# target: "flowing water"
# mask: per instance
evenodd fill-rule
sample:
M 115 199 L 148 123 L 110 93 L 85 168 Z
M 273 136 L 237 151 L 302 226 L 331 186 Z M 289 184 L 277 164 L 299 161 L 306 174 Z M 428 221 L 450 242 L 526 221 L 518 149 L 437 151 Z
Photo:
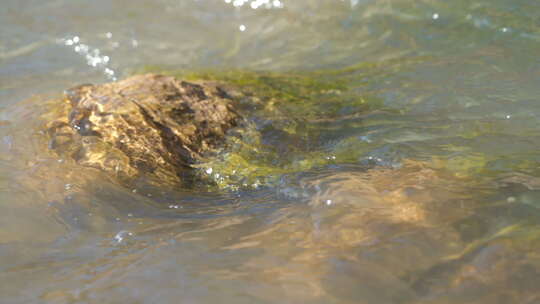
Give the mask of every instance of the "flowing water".
M 144 0 L 136 1 L 114 0 L 4 0 L 0 5 L 0 263 L 0 303 L 540 303 L 540 27 L 540 2 L 519 0 L 303 0 Z M 56 157 L 45 150 L 38 117 L 48 117 L 48 100 L 60 97 L 62 90 L 81 83 L 100 83 L 122 78 L 138 71 L 159 69 L 228 80 L 265 97 L 256 105 L 248 105 L 252 127 L 242 139 L 231 139 L 233 149 L 198 169 L 211 181 L 186 189 L 142 184 L 132 188 L 121 186 L 107 175 Z

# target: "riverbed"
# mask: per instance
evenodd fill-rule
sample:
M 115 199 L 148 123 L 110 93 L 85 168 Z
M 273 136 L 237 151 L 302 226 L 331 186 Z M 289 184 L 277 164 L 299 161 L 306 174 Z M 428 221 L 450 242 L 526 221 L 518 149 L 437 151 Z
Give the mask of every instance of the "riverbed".
M 540 303 L 540 23 L 540 4 L 534 1 L 482 0 L 467 1 L 405 0 L 219 0 L 77 0 L 4 0 L 0 6 L 0 255 L 0 303 Z M 84 83 L 104 83 L 146 71 L 231 82 L 265 98 L 246 106 L 250 128 L 216 159 L 198 166 L 202 181 L 188 188 L 142 183 L 126 187 L 104 173 L 47 152 L 41 118 L 47 117 L 50 101 L 61 99 L 63 90 Z

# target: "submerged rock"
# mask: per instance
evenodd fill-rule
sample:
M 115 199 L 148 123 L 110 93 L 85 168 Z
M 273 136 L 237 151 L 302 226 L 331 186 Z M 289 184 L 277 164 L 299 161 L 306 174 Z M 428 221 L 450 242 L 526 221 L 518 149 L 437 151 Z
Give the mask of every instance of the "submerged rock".
M 50 148 L 59 154 L 71 157 L 79 164 L 97 168 L 114 174 L 120 178 L 129 179 L 145 174 L 167 181 L 182 181 L 194 164 L 200 161 L 203 157 L 219 148 L 229 130 L 238 125 L 240 117 L 235 110 L 235 102 L 229 93 L 217 84 L 209 82 L 195 83 L 179 80 L 173 77 L 149 74 L 130 77 L 121 81 L 99 85 L 81 85 L 66 91 L 65 100 L 67 108 L 64 112 L 65 116 L 49 123 Z

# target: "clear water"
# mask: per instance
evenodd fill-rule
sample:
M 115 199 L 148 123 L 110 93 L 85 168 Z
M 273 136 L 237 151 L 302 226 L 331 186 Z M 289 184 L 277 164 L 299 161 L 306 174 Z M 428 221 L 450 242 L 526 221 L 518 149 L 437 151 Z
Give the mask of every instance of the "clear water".
M 483 0 L 468 1 L 402 0 L 216 1 L 210 0 L 73 1 L 3 0 L 0 6 L 0 303 L 540 303 L 540 85 L 540 3 L 535 1 Z M 303 71 L 330 82 L 345 83 L 346 92 L 331 91 L 309 99 L 309 107 L 293 104 L 278 104 L 280 114 L 269 120 L 273 126 L 295 122 L 299 139 L 273 128 L 264 129 L 263 152 L 281 153 L 283 160 L 271 158 L 273 182 L 264 183 L 264 174 L 248 182 L 259 184 L 241 188 L 242 178 L 230 181 L 241 187 L 218 190 L 162 189 L 158 187 L 123 188 L 102 173 L 78 167 L 41 151 L 36 113 L 47 112 L 45 100 L 60 95 L 63 89 L 82 83 L 98 83 L 120 78 L 146 66 L 166 66 L 170 69 L 207 70 Z M 213 173 L 224 173 L 228 168 L 214 167 Z M 362 98 L 376 107 L 358 105 Z

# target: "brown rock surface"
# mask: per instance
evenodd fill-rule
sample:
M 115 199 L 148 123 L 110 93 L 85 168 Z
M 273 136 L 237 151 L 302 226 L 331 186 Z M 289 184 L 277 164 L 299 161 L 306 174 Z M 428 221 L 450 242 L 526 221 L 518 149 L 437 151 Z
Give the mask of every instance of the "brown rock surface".
M 50 147 L 60 155 L 68 155 L 80 164 L 97 168 L 110 172 L 121 178 L 131 178 L 143 174 L 151 174 L 161 179 L 181 181 L 186 172 L 206 154 L 213 151 L 220 146 L 228 130 L 236 126 L 239 120 L 239 116 L 234 109 L 234 101 L 224 89 L 213 83 L 192 83 L 161 75 L 146 74 L 131 77 L 121 81 L 99 85 L 82 85 L 68 90 L 65 94 L 68 105 L 67 117 L 49 123 Z

